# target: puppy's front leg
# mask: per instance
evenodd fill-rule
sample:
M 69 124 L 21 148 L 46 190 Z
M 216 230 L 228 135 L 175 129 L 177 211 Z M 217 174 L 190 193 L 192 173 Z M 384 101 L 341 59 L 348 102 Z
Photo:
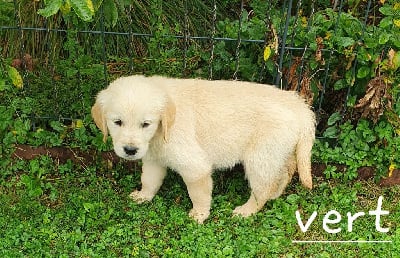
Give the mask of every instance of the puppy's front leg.
M 199 179 L 194 180 L 187 178 L 183 177 L 184 180 L 187 187 L 188 192 L 193 205 L 193 207 L 189 214 L 189 216 L 196 220 L 200 224 L 204 222 L 205 219 L 207 219 L 210 213 L 212 194 L 212 179 L 211 174 L 208 174 Z
M 166 175 L 166 168 L 159 165 L 155 163 L 147 161 L 143 161 L 142 172 L 141 178 L 142 188 L 140 191 L 136 190 L 131 193 L 130 196 L 134 201 L 138 203 L 142 203 L 146 201 L 151 201 L 152 199 L 158 191 L 161 186 Z

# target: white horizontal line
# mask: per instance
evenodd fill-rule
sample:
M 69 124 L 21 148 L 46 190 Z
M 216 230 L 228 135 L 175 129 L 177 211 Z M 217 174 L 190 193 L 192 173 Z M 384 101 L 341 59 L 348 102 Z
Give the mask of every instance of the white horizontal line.
M 365 240 L 336 240 L 332 241 L 326 240 L 292 240 L 292 243 L 392 243 L 392 241 L 380 240 L 372 240 L 371 241 Z

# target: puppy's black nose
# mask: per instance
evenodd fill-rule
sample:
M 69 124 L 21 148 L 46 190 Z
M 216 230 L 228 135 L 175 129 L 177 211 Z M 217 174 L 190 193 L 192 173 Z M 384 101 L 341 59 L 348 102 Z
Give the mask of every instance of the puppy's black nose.
M 133 156 L 134 155 L 137 153 L 138 148 L 130 146 L 125 146 L 123 149 L 127 155 Z

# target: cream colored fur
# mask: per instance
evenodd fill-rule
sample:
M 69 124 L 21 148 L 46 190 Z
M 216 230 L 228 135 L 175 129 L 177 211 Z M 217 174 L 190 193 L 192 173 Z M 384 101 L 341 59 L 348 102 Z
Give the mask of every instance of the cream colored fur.
M 311 149 L 313 145 L 315 130 L 315 122 L 314 115 L 307 104 L 295 93 L 280 90 L 272 86 L 238 81 L 210 81 L 194 79 L 178 79 L 159 77 L 130 76 L 117 79 L 106 89 L 100 92 L 92 109 L 92 115 L 96 124 L 104 134 L 105 140 L 109 132 L 111 136 L 116 154 L 124 159 L 133 160 L 142 159 L 143 163 L 141 180 L 142 190 L 132 192 L 130 196 L 137 202 L 150 201 L 158 191 L 166 174 L 166 167 L 173 169 L 183 178 L 193 205 L 190 215 L 201 224 L 210 214 L 212 187 L 212 170 L 220 168 L 229 168 L 238 163 L 242 163 L 251 188 L 251 196 L 245 204 L 236 208 L 233 212 L 246 217 L 259 211 L 267 201 L 280 196 L 297 168 L 301 182 L 307 188 L 312 188 L 311 165 Z

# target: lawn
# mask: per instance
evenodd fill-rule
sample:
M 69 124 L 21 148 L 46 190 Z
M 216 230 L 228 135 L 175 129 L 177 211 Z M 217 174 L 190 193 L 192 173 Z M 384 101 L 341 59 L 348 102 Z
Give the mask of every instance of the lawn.
M 203 225 L 199 225 L 187 216 L 191 206 L 184 184 L 176 173 L 170 172 L 159 193 L 152 202 L 139 205 L 132 202 L 128 197 L 131 190 L 140 187 L 140 172 L 125 162 L 114 163 L 97 161 L 84 167 L 70 162 L 61 165 L 45 155 L 29 161 L 16 159 L 12 166 L 16 173 L 0 184 L 0 237 L 0 257 L 7 257 L 400 257 L 400 230 L 398 226 L 400 219 L 400 186 L 384 188 L 377 185 L 372 179 L 365 181 L 356 180 L 345 183 L 320 177 L 314 177 L 315 188 L 310 191 L 303 188 L 295 178 L 281 197 L 268 203 L 257 215 L 246 219 L 231 216 L 233 208 L 245 202 L 250 192 L 240 169 L 228 172 L 216 172 L 211 216 Z M 337 233 L 327 233 L 323 227 L 325 214 L 333 210 L 337 211 L 343 219 L 338 223 L 331 222 L 337 217 L 331 214 L 325 224 L 330 230 L 341 230 Z M 295 215 L 296 211 L 300 212 L 302 223 L 306 224 L 314 211 L 318 213 L 304 234 L 301 230 Z M 387 241 L 391 242 L 343 243 L 299 243 L 293 241 L 316 241 L 320 240 L 339 241 Z M 390 212 L 381 216 L 370 215 L 369 211 L 378 211 L 378 196 L 383 197 L 381 210 Z M 358 212 L 364 212 L 366 216 L 361 216 L 352 222 L 351 233 L 348 227 L 348 211 L 353 215 Z M 387 229 L 389 232 L 379 232 L 378 229 Z

